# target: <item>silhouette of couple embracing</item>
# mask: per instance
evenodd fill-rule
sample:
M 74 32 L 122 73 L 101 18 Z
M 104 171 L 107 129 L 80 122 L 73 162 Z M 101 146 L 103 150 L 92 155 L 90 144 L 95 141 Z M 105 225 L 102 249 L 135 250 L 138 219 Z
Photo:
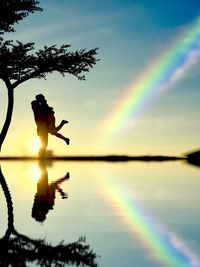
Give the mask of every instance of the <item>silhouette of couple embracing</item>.
M 69 122 L 65 120 L 62 120 L 60 124 L 56 127 L 55 122 L 55 113 L 52 107 L 51 107 L 47 104 L 47 100 L 45 99 L 44 95 L 40 94 L 35 96 L 35 100 L 32 101 L 31 104 L 34 115 L 34 117 L 37 127 L 37 133 L 39 137 L 41 142 L 41 146 L 39 152 L 39 157 L 45 157 L 47 145 L 48 145 L 48 135 L 49 133 L 65 141 L 67 145 L 69 145 L 70 139 L 66 137 L 59 133 L 58 132 L 63 126 L 65 124 Z

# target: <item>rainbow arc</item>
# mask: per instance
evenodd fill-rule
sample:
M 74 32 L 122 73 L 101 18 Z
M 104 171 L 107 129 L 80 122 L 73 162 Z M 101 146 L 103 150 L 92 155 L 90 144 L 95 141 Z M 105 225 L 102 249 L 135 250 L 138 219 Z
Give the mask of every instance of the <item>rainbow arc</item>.
M 149 257 L 154 259 L 156 262 L 160 262 L 162 266 L 169 267 L 200 267 L 200 257 L 195 253 L 175 234 L 170 230 L 165 227 L 155 219 L 152 215 L 147 212 L 142 204 L 137 197 L 133 195 L 133 192 L 130 194 L 129 190 L 121 185 L 113 183 L 110 179 L 106 179 L 104 186 L 104 194 L 112 204 L 112 208 L 117 209 L 117 214 L 120 215 L 120 222 L 125 228 L 133 237 L 135 239 L 139 240 L 148 253 Z
M 198 18 L 183 32 L 173 42 L 166 51 L 163 52 L 144 72 L 139 75 L 138 79 L 134 81 L 128 88 L 125 88 L 115 103 L 115 106 L 112 106 L 110 111 L 105 116 L 102 123 L 102 127 L 105 132 L 105 138 L 113 137 L 123 130 L 128 121 L 133 119 L 136 120 L 139 114 L 144 109 L 163 92 L 172 87 L 175 82 L 181 79 L 192 66 L 199 61 L 200 57 L 200 18 Z

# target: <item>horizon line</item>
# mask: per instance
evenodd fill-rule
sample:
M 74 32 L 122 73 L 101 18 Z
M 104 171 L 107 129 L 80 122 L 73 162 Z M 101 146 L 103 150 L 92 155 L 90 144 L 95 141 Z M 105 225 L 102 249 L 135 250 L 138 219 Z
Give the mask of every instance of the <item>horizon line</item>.
M 121 155 L 115 155 L 111 154 L 113 155 L 72 155 L 48 156 L 41 158 L 37 156 L 0 156 L 0 161 L 3 160 L 31 160 L 52 160 L 73 161 L 109 161 L 113 162 L 122 161 L 160 161 L 179 160 L 183 160 L 188 158 L 185 156 L 176 156 L 156 155 L 143 155 L 139 156 Z

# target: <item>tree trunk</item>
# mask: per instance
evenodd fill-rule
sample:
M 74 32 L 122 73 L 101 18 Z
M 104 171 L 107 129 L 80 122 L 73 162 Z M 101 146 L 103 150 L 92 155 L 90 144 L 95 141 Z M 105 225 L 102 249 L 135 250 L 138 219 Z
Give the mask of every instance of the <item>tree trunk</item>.
M 5 82 L 6 84 L 8 96 L 8 103 L 6 116 L 5 121 L 0 134 L 0 150 L 1 152 L 2 145 L 4 141 L 8 131 L 11 121 L 13 111 L 14 101 L 14 90 L 10 82 Z
M 1 165 L 0 168 L 0 183 L 6 199 L 7 206 L 7 210 L 8 220 L 7 229 L 4 235 L 0 240 L 1 250 L 0 261 L 1 266 L 8 266 L 9 264 L 8 258 L 9 244 L 10 237 L 12 233 L 15 229 L 14 228 L 14 220 L 13 205 L 11 195 L 7 184 L 4 176 L 1 170 Z
M 5 236 L 10 236 L 10 235 L 14 229 L 14 220 L 13 207 L 12 198 L 7 184 L 3 174 L 1 170 L 1 165 L 0 167 L 0 183 L 6 199 L 7 206 L 8 222 L 8 228 L 6 232 Z

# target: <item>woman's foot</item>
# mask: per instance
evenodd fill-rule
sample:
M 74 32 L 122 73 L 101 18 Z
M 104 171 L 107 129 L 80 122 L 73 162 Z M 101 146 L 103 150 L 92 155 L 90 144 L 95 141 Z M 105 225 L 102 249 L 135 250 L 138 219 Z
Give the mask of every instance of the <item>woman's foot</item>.
M 69 179 L 70 178 L 70 174 L 71 173 L 67 172 L 64 178 L 67 179 Z
M 65 142 L 66 142 L 68 146 L 70 142 L 70 139 L 69 138 L 65 138 Z
M 64 199 L 68 198 L 68 194 L 66 193 L 65 192 L 62 196 L 62 199 Z
M 62 120 L 62 122 L 61 122 L 63 125 L 69 123 L 67 120 Z

